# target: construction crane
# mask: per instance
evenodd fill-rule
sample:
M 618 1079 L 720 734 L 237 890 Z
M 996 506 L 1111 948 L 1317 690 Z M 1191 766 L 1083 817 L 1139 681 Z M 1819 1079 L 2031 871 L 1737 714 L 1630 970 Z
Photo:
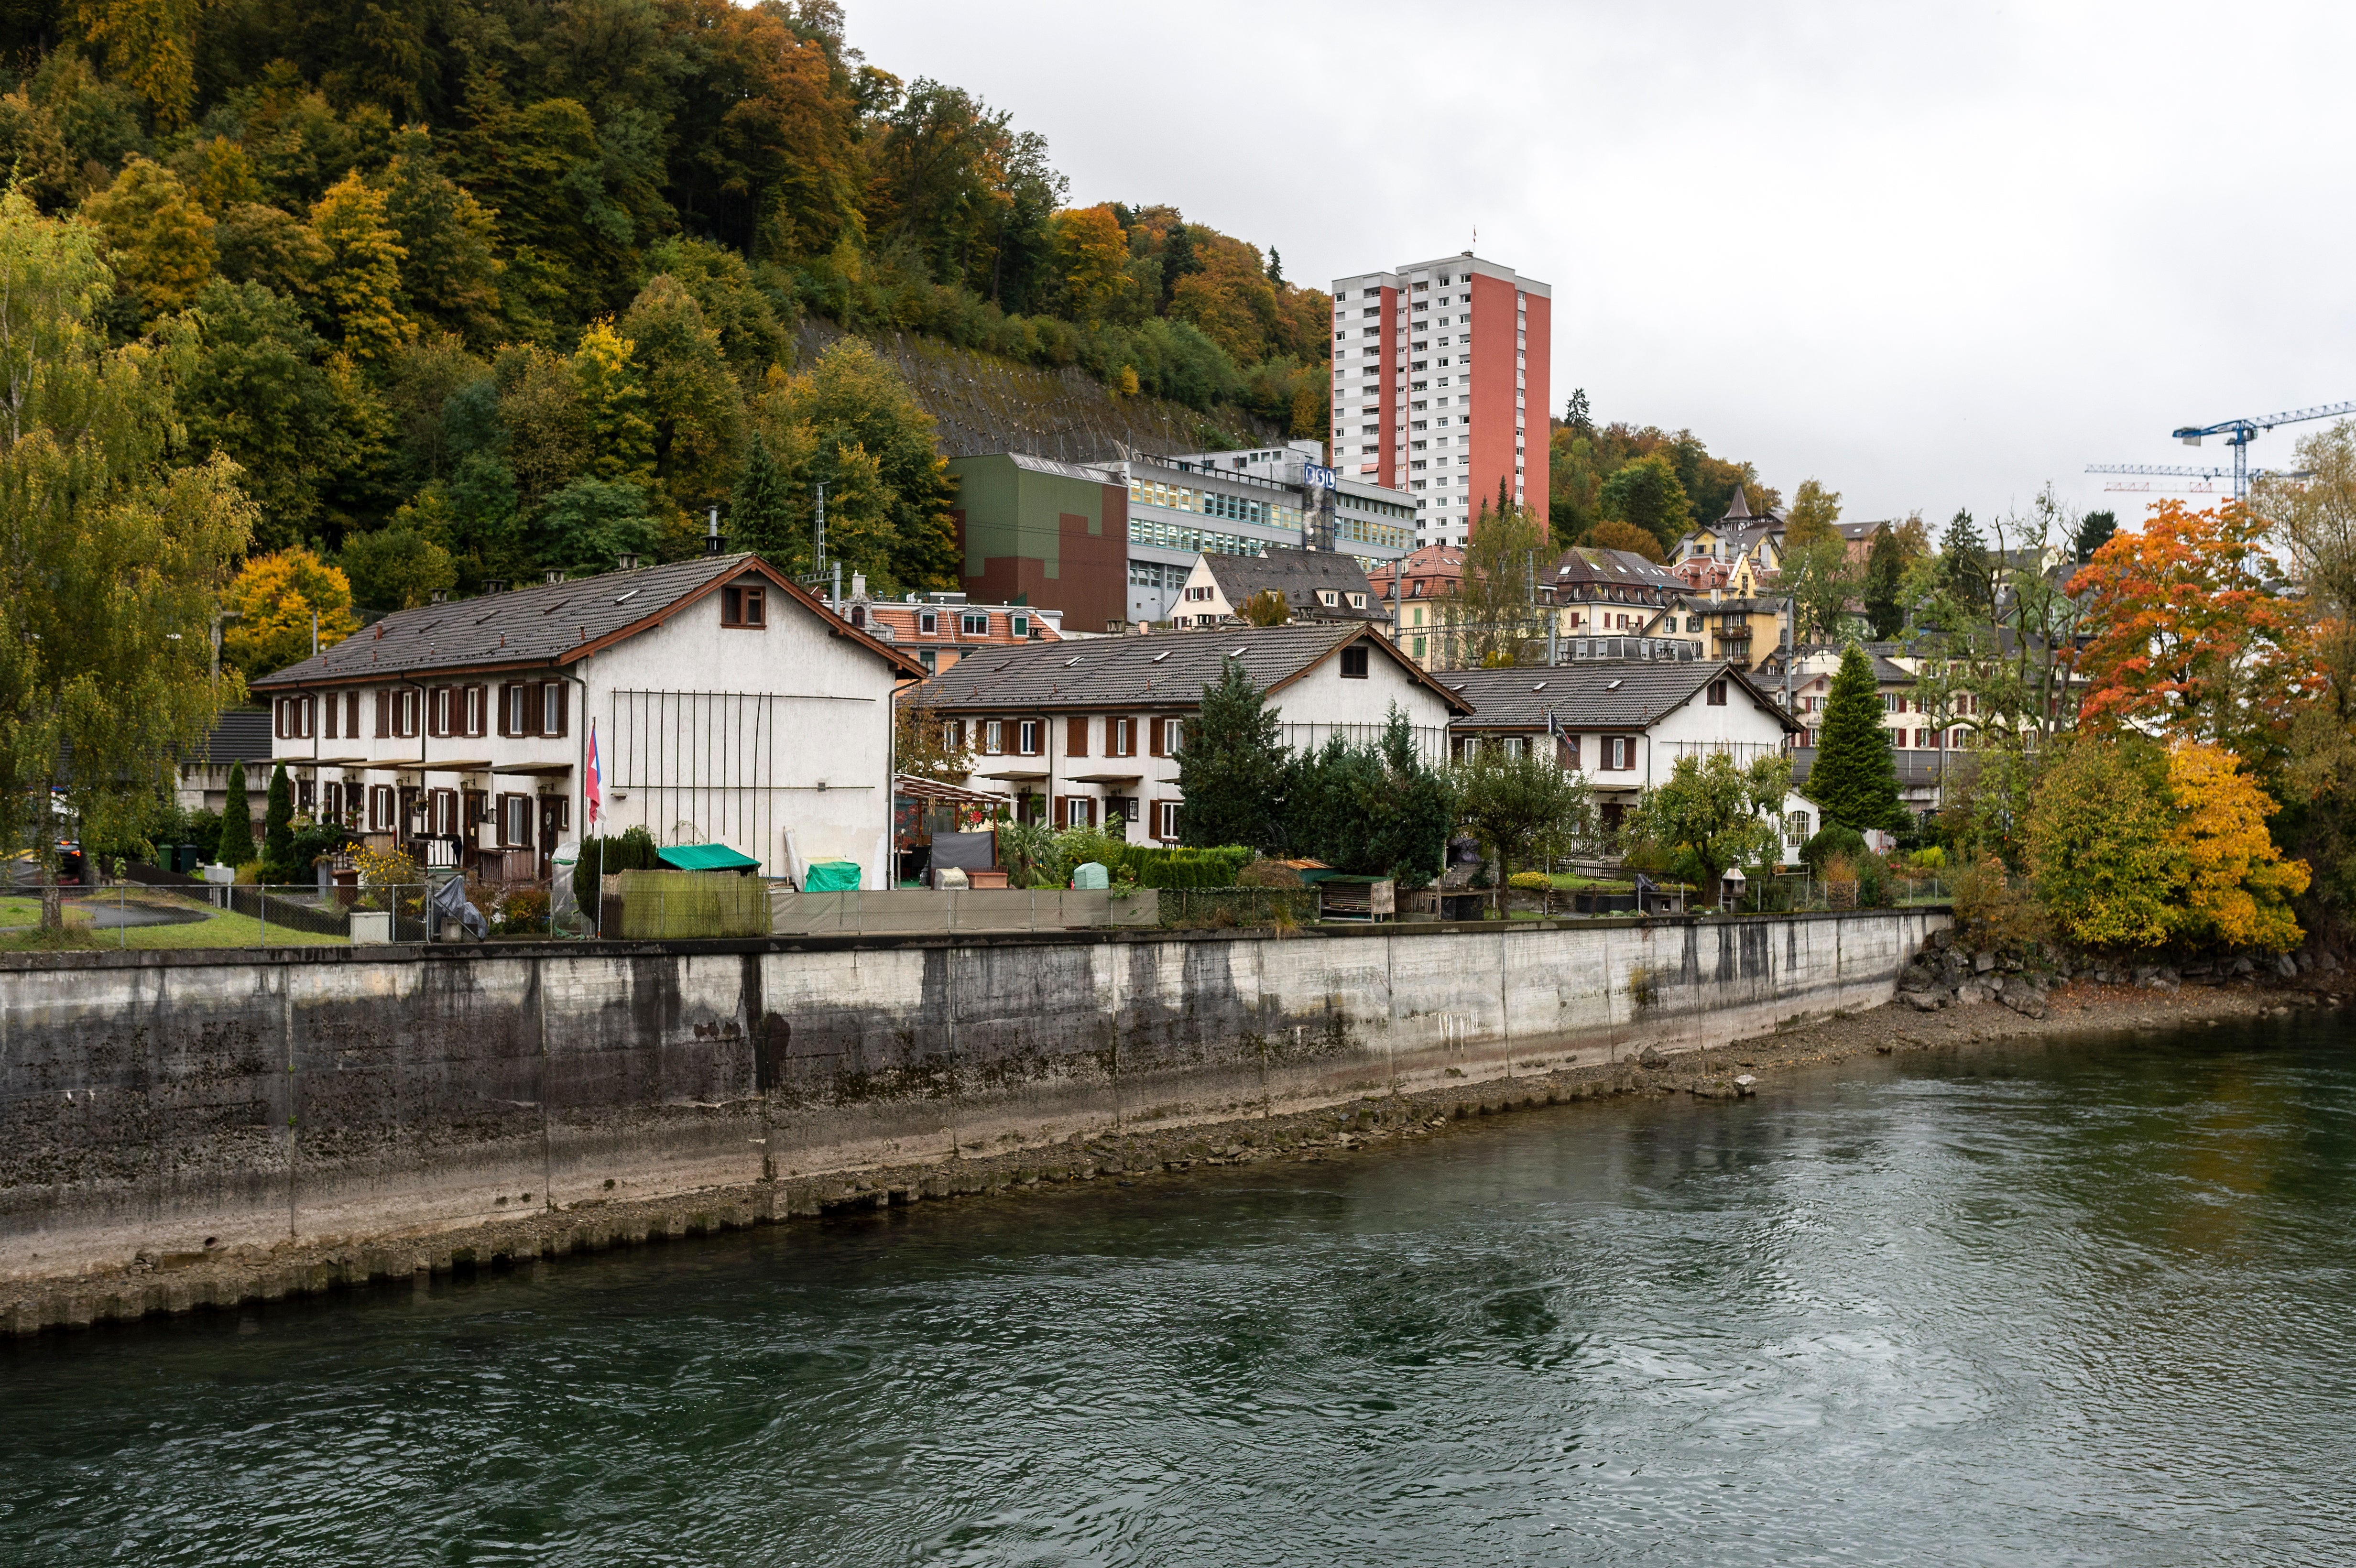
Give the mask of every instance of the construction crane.
M 2089 464 L 2085 471 L 2092 474 L 2155 476 L 2208 482 L 2191 485 L 2108 484 L 2104 491 L 2127 492 L 2148 492 L 2156 489 L 2185 491 L 2195 494 L 2213 493 L 2210 486 L 2214 481 L 2229 479 L 2235 481 L 2237 496 L 2245 480 L 2233 468 L 2128 464 Z M 2268 477 L 2305 477 L 2307 474 L 2260 469 L 2247 472 L 2247 482 Z
M 2260 432 L 2280 425 L 2356 413 L 2356 401 L 2286 411 L 2261 417 L 2233 419 L 2201 427 L 2180 427 L 2170 433 L 2187 445 L 2200 446 L 2205 437 L 2223 434 L 2232 449 L 2231 470 L 2119 465 L 2090 465 L 2087 472 L 2143 475 L 2211 479 L 2231 476 L 2235 500 L 2245 499 L 2251 481 L 2265 477 L 2303 477 L 2302 473 L 2252 471 L 2247 466 L 2247 445 Z

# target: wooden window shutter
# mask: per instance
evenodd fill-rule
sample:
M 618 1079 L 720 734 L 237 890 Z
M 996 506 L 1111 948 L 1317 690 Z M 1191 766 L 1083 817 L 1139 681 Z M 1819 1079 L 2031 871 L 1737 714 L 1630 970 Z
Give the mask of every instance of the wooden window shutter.
M 528 683 L 523 687 L 520 733 L 530 736 L 542 734 L 545 717 L 545 689 L 538 683 Z
M 346 738 L 358 739 L 360 734 L 360 693 L 356 689 L 346 694 L 347 715 Z
M 1149 727 L 1149 745 L 1150 754 L 1154 757 L 1162 757 L 1167 754 L 1164 749 L 1162 720 L 1158 718 L 1151 718 L 1146 720 Z
M 380 688 L 374 693 L 375 702 L 375 738 L 390 738 L 391 733 L 391 693 Z
M 1067 720 L 1066 755 L 1076 758 L 1088 756 L 1089 720 L 1086 716 L 1072 716 Z

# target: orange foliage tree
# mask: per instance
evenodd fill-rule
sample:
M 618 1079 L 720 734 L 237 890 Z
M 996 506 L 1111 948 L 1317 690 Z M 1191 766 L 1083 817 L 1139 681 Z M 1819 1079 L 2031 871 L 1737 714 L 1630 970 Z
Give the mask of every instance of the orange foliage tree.
M 2227 744 L 2246 756 L 2265 749 L 2286 724 L 2293 708 L 2318 678 L 2306 619 L 2267 586 L 2267 522 L 2241 502 L 2197 511 L 2171 500 L 2155 504 L 2141 532 L 2115 534 L 2072 579 L 2067 592 L 2082 600 L 2093 635 L 2080 664 L 2091 685 L 2081 703 L 2081 722 L 2092 729 L 2134 727 L 2178 740 Z
M 2173 923 L 2183 935 L 2279 952 L 2297 945 L 2302 933 L 2289 906 L 2309 886 L 2310 871 L 2304 860 L 2285 859 L 2273 844 L 2265 824 L 2276 805 L 2230 753 L 2215 746 L 2188 744 L 2177 746 L 2169 757 L 2168 784 L 2177 816 L 2171 837 L 2182 859 L 2185 879 Z

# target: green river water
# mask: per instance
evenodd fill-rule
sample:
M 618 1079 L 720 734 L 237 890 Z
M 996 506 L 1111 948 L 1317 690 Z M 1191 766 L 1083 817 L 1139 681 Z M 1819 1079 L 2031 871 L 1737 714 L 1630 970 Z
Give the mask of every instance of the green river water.
M 2356 1562 L 2356 1057 L 2341 1016 L 2038 1046 L 1922 1053 L 1810 1069 L 1741 1104 L 1632 1101 L 1504 1116 L 1409 1148 L 801 1224 L 436 1284 L 0 1345 L 0 1564 L 329 1564 L 2325 1563 Z

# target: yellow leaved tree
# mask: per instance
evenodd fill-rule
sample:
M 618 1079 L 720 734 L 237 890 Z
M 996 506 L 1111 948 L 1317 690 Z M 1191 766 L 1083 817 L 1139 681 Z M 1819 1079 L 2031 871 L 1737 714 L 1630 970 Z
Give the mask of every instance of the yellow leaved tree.
M 273 673 L 308 657 L 312 650 L 312 614 L 317 612 L 317 645 L 322 650 L 345 639 L 357 630 L 348 574 L 305 547 L 297 546 L 250 559 L 228 589 L 226 607 L 238 616 L 223 632 L 224 658 L 249 677 Z
M 359 359 L 381 358 L 414 337 L 417 327 L 400 309 L 401 263 L 408 255 L 387 215 L 385 194 L 368 186 L 355 171 L 327 189 L 310 211 L 310 227 L 324 252 L 318 284 L 339 326 L 344 349 Z
M 2302 933 L 2289 903 L 2308 888 L 2311 874 L 2304 860 L 2286 859 L 2271 840 L 2265 821 L 2278 807 L 2229 751 L 2207 744 L 2181 744 L 2169 752 L 2167 779 L 2177 817 L 2171 837 L 2182 859 L 2185 879 L 2174 924 L 2181 936 L 2280 952 L 2297 945 Z

